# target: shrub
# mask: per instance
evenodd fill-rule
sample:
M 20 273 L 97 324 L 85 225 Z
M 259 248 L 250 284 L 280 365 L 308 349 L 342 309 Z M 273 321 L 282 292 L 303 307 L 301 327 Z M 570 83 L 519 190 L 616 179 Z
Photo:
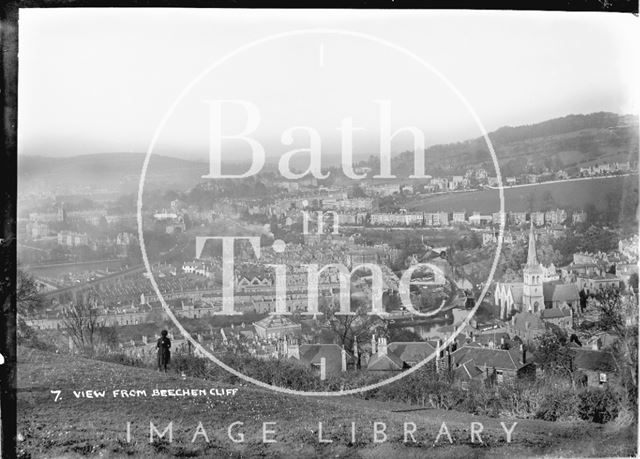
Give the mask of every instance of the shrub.
M 191 355 L 177 354 L 171 356 L 170 365 L 169 363 L 170 368 L 177 372 L 184 372 L 187 376 L 203 378 L 208 375 L 207 374 L 208 359 Z
M 558 421 L 575 419 L 577 412 L 577 406 L 578 398 L 574 391 L 570 390 L 550 390 L 546 391 L 538 409 L 535 414 L 535 418 L 550 421 Z
M 615 419 L 618 413 L 619 399 L 610 389 L 602 389 L 596 388 L 594 389 L 587 389 L 581 392 L 578 397 L 578 414 L 581 419 L 589 421 L 603 424 Z

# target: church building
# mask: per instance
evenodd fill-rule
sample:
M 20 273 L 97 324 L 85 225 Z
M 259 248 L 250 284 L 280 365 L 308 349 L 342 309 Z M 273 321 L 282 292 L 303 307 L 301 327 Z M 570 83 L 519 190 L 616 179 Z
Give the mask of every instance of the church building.
M 506 320 L 515 312 L 527 312 L 543 316 L 548 314 L 545 310 L 550 309 L 569 310 L 573 313 L 577 312 L 579 301 L 578 287 L 573 283 L 567 284 L 560 282 L 557 278 L 553 264 L 548 267 L 544 267 L 537 258 L 534 228 L 532 222 L 529 236 L 527 261 L 523 269 L 523 282 L 511 283 L 496 283 L 494 295 L 495 304 L 499 306 L 501 319 Z

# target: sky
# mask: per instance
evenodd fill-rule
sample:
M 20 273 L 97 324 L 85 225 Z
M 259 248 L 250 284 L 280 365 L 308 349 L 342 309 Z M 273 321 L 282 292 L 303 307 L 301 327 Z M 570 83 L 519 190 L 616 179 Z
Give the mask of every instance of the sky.
M 221 103 L 222 135 L 235 135 L 244 130 L 263 147 L 267 157 L 276 157 L 291 149 L 308 147 L 316 131 L 324 155 L 340 155 L 344 137 L 339 127 L 349 117 L 359 130 L 353 132 L 352 144 L 356 156 L 374 154 L 379 150 L 382 125 L 381 100 L 389 103 L 391 132 L 410 125 L 424 132 L 426 146 L 465 140 L 506 125 L 530 124 L 570 114 L 595 112 L 638 113 L 638 64 L 638 22 L 632 15 L 606 13 L 310 10 L 254 10 L 52 8 L 48 9 L 21 9 L 19 19 L 19 109 L 18 154 L 64 156 L 109 152 L 146 152 L 155 136 L 154 153 L 194 159 L 206 159 L 211 145 L 212 106 L 219 100 L 236 101 Z M 223 145 L 230 161 L 250 157 L 247 141 L 231 140 Z M 391 150 L 397 152 L 413 148 L 413 135 L 403 131 L 393 138 Z M 254 126 L 247 126 L 251 110 L 258 114 Z

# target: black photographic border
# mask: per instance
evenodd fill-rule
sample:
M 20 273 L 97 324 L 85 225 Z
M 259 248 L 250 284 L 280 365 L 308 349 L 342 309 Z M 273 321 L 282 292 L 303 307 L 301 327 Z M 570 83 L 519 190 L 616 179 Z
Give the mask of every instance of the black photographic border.
M 0 352 L 6 361 L 0 367 L 0 457 L 13 458 L 16 452 L 17 381 L 16 332 L 16 268 L 17 146 L 18 77 L 19 73 L 18 48 L 18 14 L 20 8 L 75 8 L 79 7 L 168 8 L 286 8 L 303 9 L 316 8 L 393 10 L 398 9 L 440 9 L 495 10 L 498 15 L 500 10 L 589 12 L 638 14 L 638 1 L 628 0 L 561 0 L 515 1 L 485 0 L 481 2 L 472 2 L 461 0 L 433 0 L 427 1 L 405 0 L 309 0 L 305 1 L 275 0 L 266 1 L 226 0 L 209 1 L 200 0 L 10 0 L 0 7 L 0 99 L 2 106 L 0 113 L 2 128 L 0 132 L 0 144 L 2 149 L 0 187 L 0 260 L 2 264 L 0 276 Z

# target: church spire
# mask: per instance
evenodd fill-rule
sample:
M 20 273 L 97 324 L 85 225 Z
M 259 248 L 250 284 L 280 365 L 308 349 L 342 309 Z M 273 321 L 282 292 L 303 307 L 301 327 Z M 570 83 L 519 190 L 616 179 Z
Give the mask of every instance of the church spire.
M 528 249 L 527 266 L 536 266 L 539 264 L 537 259 L 536 250 L 535 238 L 533 221 L 531 221 Z

